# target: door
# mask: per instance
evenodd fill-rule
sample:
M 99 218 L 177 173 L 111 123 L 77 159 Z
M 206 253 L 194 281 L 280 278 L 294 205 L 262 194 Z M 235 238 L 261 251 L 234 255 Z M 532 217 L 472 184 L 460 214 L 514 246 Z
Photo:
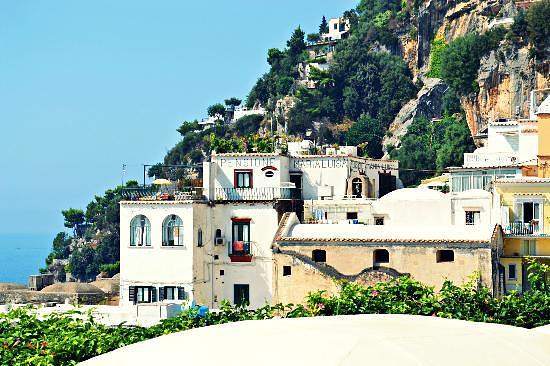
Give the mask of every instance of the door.
M 234 304 L 238 306 L 247 306 L 250 304 L 249 295 L 249 285 L 247 284 L 234 284 Z
M 390 174 L 392 173 L 379 173 L 379 195 L 378 199 L 393 191 L 396 189 L 396 177 L 392 175 Z

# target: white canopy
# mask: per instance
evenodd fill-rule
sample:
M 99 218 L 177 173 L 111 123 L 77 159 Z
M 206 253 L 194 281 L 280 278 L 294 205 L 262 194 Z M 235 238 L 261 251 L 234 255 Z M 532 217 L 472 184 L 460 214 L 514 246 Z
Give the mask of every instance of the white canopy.
M 323 317 L 239 322 L 190 330 L 131 345 L 82 363 L 83 366 L 107 365 L 222 365 L 226 366 L 269 365 L 279 366 L 304 365 L 326 366 L 333 365 L 428 365 L 432 366 L 441 365 L 451 366 L 478 365 L 513 366 L 550 365 L 550 335 L 543 332 L 501 325 L 428 317 L 401 315 L 357 315 L 348 316 Z

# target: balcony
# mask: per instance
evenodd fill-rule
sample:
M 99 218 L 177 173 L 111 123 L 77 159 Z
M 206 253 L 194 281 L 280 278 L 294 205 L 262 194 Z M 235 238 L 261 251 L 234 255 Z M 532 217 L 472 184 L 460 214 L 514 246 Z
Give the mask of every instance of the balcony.
M 129 201 L 176 201 L 199 200 L 203 200 L 204 198 L 202 187 L 183 187 L 179 188 L 173 187 L 143 186 L 144 187 L 128 188 L 123 189 L 121 194 L 123 199 Z
M 296 188 L 286 187 L 260 187 L 256 188 L 215 188 L 215 201 L 258 201 L 281 200 L 302 199 L 301 190 Z
M 229 249 L 229 255 L 231 262 L 243 263 L 247 263 L 252 261 L 252 257 L 253 257 L 251 249 L 252 249 L 252 242 L 244 241 L 235 241 L 230 244 Z
M 523 222 L 517 221 L 509 224 L 504 228 L 505 236 L 517 236 L 521 237 L 528 236 L 543 236 L 544 234 L 543 230 L 539 223 L 535 221 L 530 223 L 525 223 Z
M 518 161 L 516 153 L 510 153 L 505 152 L 501 153 L 464 153 L 464 168 L 473 167 L 496 167 L 511 166 L 516 165 Z

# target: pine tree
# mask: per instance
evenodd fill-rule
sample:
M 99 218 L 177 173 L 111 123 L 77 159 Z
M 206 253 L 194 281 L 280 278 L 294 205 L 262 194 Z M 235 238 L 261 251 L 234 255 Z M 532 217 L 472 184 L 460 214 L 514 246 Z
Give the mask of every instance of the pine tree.
M 319 27 L 319 34 L 324 34 L 329 32 L 329 28 L 328 23 L 324 15 L 322 18 L 322 21 Z

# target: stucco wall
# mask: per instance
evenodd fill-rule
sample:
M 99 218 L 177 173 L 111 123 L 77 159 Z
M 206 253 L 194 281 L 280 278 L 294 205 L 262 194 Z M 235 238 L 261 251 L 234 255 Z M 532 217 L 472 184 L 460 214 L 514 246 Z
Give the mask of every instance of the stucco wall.
M 281 247 L 283 251 L 292 251 L 311 258 L 313 249 L 321 249 L 326 251 L 326 264 L 332 267 L 343 275 L 358 275 L 361 271 L 373 267 L 373 253 L 375 249 L 384 249 L 388 250 L 390 257 L 389 263 L 381 264 L 381 266 L 388 267 L 400 273 L 407 273 L 416 280 L 439 289 L 447 278 L 458 285 L 467 282 L 474 273 L 479 273 L 482 283 L 492 289 L 492 274 L 491 251 L 489 244 L 483 245 L 479 244 L 392 244 L 340 244 L 338 245 L 285 245 Z M 277 254 L 276 283 L 279 301 L 296 301 L 296 297 L 302 297 L 310 291 L 333 288 L 327 278 L 297 261 L 292 261 L 291 255 Z M 454 251 L 454 261 L 437 263 L 436 258 L 436 252 L 441 249 L 449 249 Z M 282 266 L 291 263 L 293 275 L 284 278 L 280 277 L 283 270 Z M 282 286 L 290 286 L 291 290 L 282 289 Z
M 0 304 L 12 303 L 17 304 L 21 304 L 30 303 L 34 304 L 47 303 L 64 303 L 68 299 L 71 304 L 85 304 L 94 305 L 98 304 L 105 299 L 105 294 L 82 294 L 60 293 L 47 293 L 38 291 L 18 290 L 11 290 L 9 291 L 0 291 Z

